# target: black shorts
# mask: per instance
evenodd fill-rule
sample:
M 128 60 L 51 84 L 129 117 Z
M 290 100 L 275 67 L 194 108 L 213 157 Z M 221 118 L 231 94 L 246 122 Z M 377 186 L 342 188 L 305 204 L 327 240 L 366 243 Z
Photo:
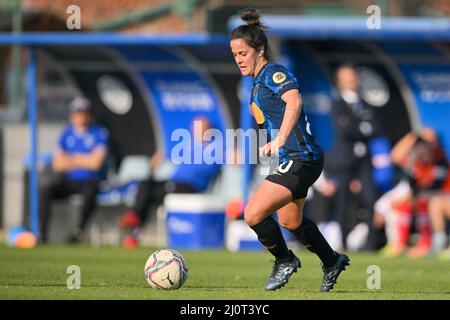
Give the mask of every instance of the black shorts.
M 323 158 L 318 160 L 287 160 L 275 168 L 266 178 L 267 180 L 284 186 L 290 190 L 292 194 L 293 200 L 304 198 L 306 198 L 309 187 L 317 180 L 323 169 L 324 162 Z

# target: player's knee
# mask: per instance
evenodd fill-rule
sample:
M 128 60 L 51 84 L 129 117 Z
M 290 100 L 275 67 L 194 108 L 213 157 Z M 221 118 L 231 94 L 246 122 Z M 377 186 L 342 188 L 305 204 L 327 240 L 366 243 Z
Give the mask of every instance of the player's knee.
M 247 205 L 244 209 L 244 218 L 247 225 L 252 226 L 259 224 L 262 220 L 258 211 L 256 208 L 250 205 Z
M 291 219 L 289 220 L 279 219 L 280 226 L 288 230 L 293 231 L 294 231 L 300 228 L 301 222 L 299 219 Z

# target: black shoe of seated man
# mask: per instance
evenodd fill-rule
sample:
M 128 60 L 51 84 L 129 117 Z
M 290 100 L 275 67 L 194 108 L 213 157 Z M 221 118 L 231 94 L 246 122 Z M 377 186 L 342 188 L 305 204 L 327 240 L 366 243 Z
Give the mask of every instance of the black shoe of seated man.
M 290 251 L 293 257 L 289 260 L 275 261 L 273 267 L 272 272 L 265 285 L 265 290 L 269 291 L 276 290 L 284 286 L 288 281 L 290 277 L 293 273 L 297 271 L 297 269 L 301 267 L 301 263 L 299 259 Z
M 71 244 L 79 243 L 84 241 L 84 232 L 79 229 L 78 229 L 73 232 L 73 233 L 67 240 L 68 243 Z
M 350 266 L 350 260 L 348 256 L 344 254 L 335 253 L 339 256 L 335 264 L 331 267 L 326 268 L 325 266 L 322 267 L 324 274 L 322 282 L 320 289 L 321 292 L 328 292 L 333 288 L 337 281 L 337 279 L 341 272 L 345 270 L 346 266 Z

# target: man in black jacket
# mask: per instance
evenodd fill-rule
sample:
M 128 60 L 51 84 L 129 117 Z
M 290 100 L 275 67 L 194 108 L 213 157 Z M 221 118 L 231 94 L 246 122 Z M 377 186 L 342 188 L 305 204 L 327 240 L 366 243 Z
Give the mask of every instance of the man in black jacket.
M 380 133 L 380 124 L 375 113 L 374 107 L 367 104 L 360 96 L 360 85 L 358 73 L 355 67 L 351 65 L 341 65 L 336 72 L 336 84 L 338 91 L 338 98 L 333 102 L 332 113 L 334 144 L 326 156 L 325 169 L 327 178 L 332 180 L 336 185 L 336 192 L 333 199 L 335 219 L 341 225 L 344 242 L 351 229 L 349 213 L 349 202 L 352 192 L 358 195 L 359 204 L 363 211 L 359 210 L 361 214 L 357 219 L 368 224 L 369 234 L 366 250 L 373 250 L 372 218 L 374 205 L 378 192 L 373 182 L 371 156 L 369 148 L 369 140 Z

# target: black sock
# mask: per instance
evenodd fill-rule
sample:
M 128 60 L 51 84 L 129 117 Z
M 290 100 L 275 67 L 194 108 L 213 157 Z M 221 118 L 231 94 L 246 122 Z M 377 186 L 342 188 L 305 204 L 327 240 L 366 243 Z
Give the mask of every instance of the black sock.
M 269 217 L 264 220 L 258 224 L 250 227 L 254 230 L 258 237 L 258 239 L 266 248 L 276 259 L 278 261 L 292 258 L 292 252 L 288 249 L 280 228 L 276 221 L 271 217 Z
M 315 222 L 303 216 L 303 220 L 301 226 L 297 230 L 291 231 L 295 236 L 299 242 L 303 244 L 306 248 L 317 255 L 320 259 L 325 267 L 329 267 L 334 265 L 337 260 L 337 256 L 334 250 L 330 246 L 324 237 L 319 230 Z

